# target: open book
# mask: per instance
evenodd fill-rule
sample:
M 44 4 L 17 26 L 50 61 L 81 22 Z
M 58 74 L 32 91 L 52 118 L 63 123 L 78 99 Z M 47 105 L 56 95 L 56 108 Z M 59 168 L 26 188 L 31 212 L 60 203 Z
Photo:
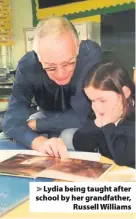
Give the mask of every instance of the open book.
M 55 158 L 43 156 L 24 154 L 18 154 L 0 163 L 0 174 L 7 175 L 12 175 L 17 176 L 34 178 L 41 177 L 57 179 L 69 181 L 91 181 L 96 180 L 104 175 L 109 169 L 113 165 L 109 164 L 102 163 L 95 161 L 93 161 L 77 159 L 70 158 L 62 161 L 60 158 Z

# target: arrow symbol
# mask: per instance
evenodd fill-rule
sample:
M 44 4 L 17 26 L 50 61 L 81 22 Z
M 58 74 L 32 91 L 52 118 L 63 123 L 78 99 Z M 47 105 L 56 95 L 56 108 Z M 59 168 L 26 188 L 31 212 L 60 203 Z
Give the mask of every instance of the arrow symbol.
M 37 191 L 41 191 L 43 189 L 41 187 L 37 187 Z

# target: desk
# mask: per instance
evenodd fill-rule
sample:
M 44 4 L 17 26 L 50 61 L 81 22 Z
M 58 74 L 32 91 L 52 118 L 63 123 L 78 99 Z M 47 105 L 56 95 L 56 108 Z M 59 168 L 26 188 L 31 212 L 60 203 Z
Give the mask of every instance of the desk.
M 13 78 L 9 78 L 11 79 L 7 79 L 6 81 L 1 81 L 1 78 L 0 81 L 0 90 L 1 96 L 3 94 L 7 94 L 8 93 L 10 95 L 13 85 Z
M 0 95 L 0 133 L 2 130 L 2 121 L 3 117 L 8 105 L 9 96 L 4 96 Z
M 9 97 L 10 96 L 1 96 L 0 94 L 0 112 L 2 112 L 6 111 L 8 105 Z
M 3 98 L 3 94 L 4 95 L 8 96 L 8 99 L 11 94 L 12 89 L 13 85 L 14 78 L 12 77 L 5 79 L 7 80 L 2 80 L 0 76 L 0 98 Z
M 12 218 L 16 219 L 35 218 L 39 219 L 42 218 L 63 219 L 77 219 L 75 218 L 82 219 L 87 219 L 85 218 L 92 219 L 134 219 L 136 218 L 136 214 L 134 213 L 89 213 L 33 213 L 29 212 L 29 201 L 27 201 L 25 202 L 14 209 L 7 214 L 2 217 L 3 218 L 8 219 L 8 218 L 12 219 Z M 104 174 L 104 181 L 134 181 L 136 182 L 135 174 L 135 170 L 125 167 L 120 167 L 116 165 L 115 164 L 105 176 Z M 113 163 L 112 161 L 104 157 L 101 157 L 100 160 L 101 162 L 108 163 Z M 114 173 L 116 173 L 116 178 Z

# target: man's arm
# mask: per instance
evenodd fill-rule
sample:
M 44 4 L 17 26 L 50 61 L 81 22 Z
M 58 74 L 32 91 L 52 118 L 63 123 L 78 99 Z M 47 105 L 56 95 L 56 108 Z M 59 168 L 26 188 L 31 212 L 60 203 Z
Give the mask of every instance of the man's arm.
M 12 91 L 12 93 L 9 102 L 8 108 L 6 113 L 5 114 L 3 122 L 3 130 L 5 134 L 21 143 L 29 147 L 31 146 L 31 142 L 37 137 L 38 137 L 38 134 L 32 131 L 27 125 L 26 121 L 29 117 L 29 112 L 32 96 L 33 98 L 33 90 L 32 85 L 29 81 L 27 77 L 27 74 L 24 74 L 24 70 L 22 69 L 18 66 Z
M 71 109 L 68 110 L 63 113 L 53 113 L 49 116 L 48 116 L 44 119 L 37 119 L 36 124 L 36 130 L 39 132 L 52 131 L 58 129 L 62 130 L 68 128 L 80 128 L 86 121 L 88 117 L 92 112 L 91 105 L 88 100 L 84 93 L 82 91 L 82 83 L 84 79 L 84 78 L 88 72 L 92 67 L 92 66 L 101 61 L 101 49 L 99 45 L 93 41 L 87 40 L 83 45 L 83 53 L 81 50 L 81 60 L 80 64 L 82 68 L 81 69 L 83 69 L 80 75 L 80 78 L 78 78 L 79 82 L 76 89 L 77 89 L 76 95 L 72 97 L 71 102 Z M 80 66 L 79 65 L 79 69 L 80 71 Z

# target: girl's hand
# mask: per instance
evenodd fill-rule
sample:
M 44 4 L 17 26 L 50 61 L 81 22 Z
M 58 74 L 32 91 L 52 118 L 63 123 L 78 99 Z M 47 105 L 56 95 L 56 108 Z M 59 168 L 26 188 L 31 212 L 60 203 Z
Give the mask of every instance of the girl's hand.
M 101 128 L 103 125 L 102 120 L 102 116 L 101 116 L 98 114 L 96 114 L 96 118 L 95 121 L 94 121 L 96 126 Z

